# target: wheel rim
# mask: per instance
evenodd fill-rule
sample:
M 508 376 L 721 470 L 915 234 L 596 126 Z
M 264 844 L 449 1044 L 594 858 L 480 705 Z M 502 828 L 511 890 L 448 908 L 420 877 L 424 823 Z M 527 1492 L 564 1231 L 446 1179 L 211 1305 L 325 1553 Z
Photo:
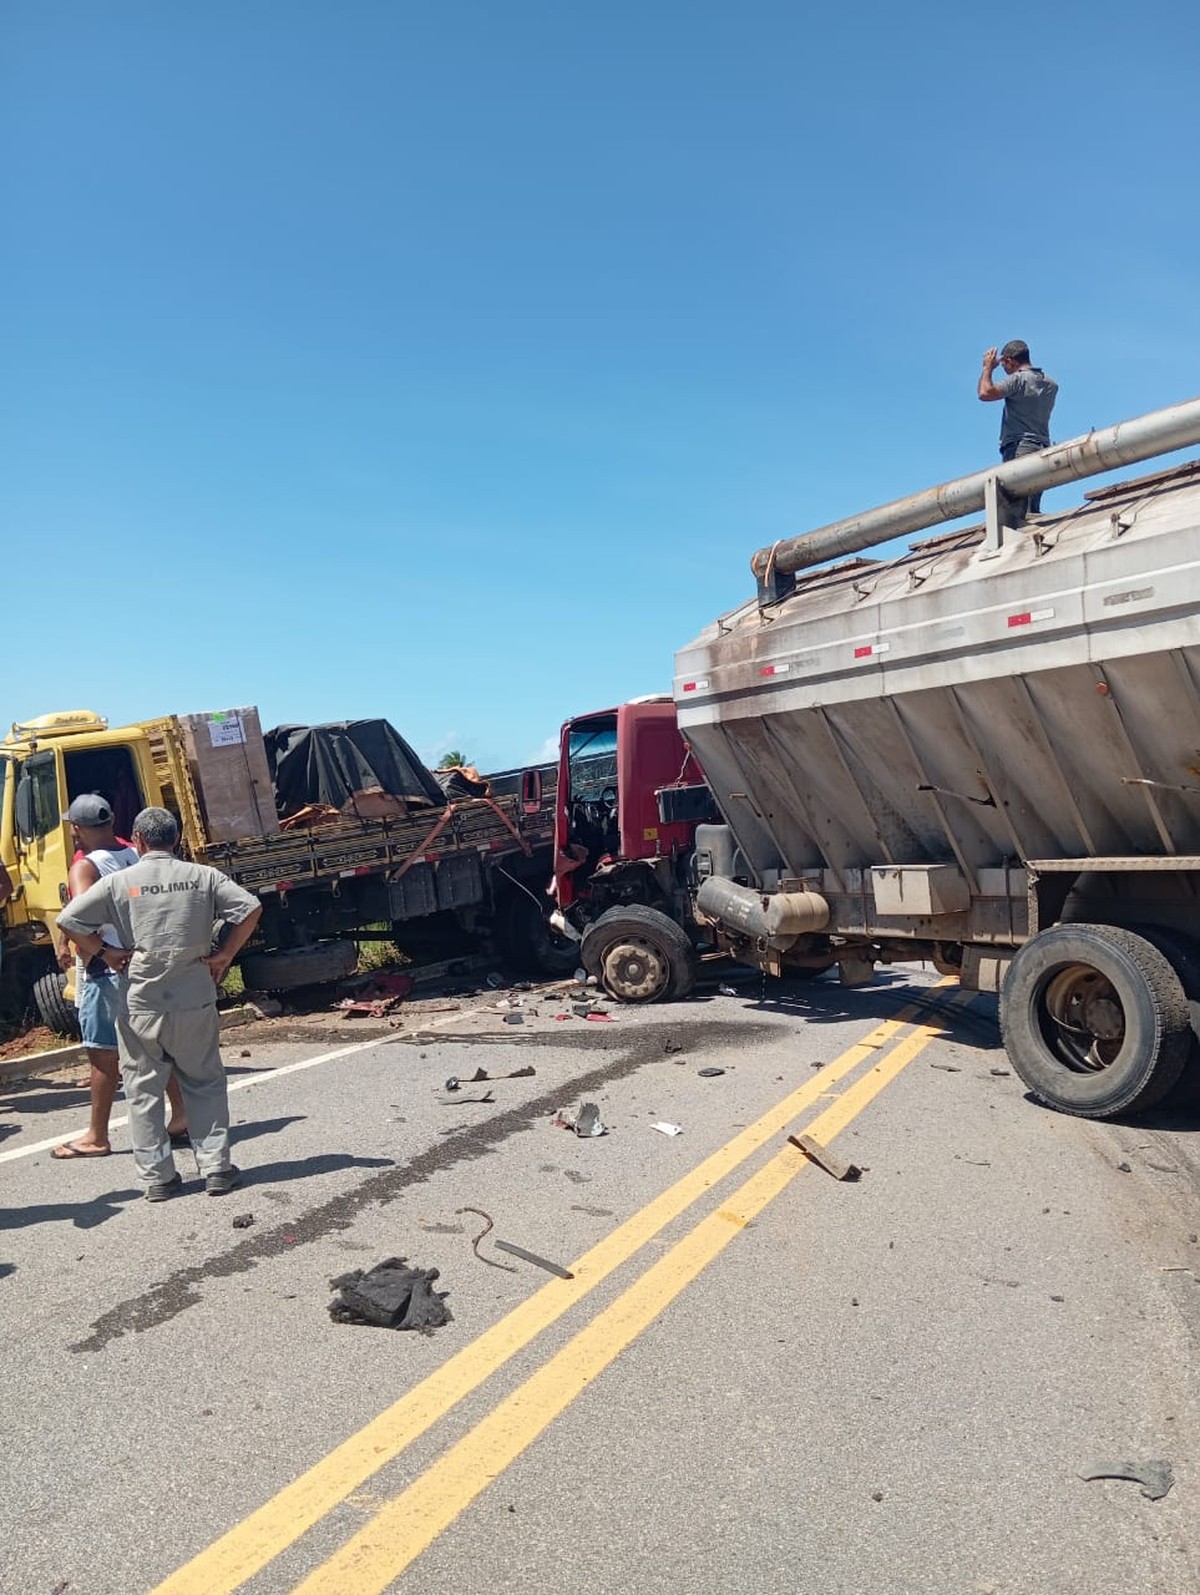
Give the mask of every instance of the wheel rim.
M 1075 1072 L 1096 1074 L 1111 1066 L 1120 1055 L 1125 1040 L 1126 1016 L 1119 994 L 1107 976 L 1091 965 L 1075 963 L 1052 972 L 1039 992 L 1039 1024 L 1043 1036 L 1057 1058 Z
M 602 978 L 604 986 L 613 996 L 626 1001 L 652 1000 L 666 991 L 670 978 L 670 966 L 664 954 L 648 940 L 626 936 L 605 950 L 602 961 Z

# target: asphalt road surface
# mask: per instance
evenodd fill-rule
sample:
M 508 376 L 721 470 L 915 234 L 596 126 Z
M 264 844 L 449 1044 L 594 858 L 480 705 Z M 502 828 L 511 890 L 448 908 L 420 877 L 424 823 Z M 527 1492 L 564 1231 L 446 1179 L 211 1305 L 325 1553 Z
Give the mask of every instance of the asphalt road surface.
M 363 1041 L 278 1040 L 269 1025 L 227 1035 L 241 1190 L 209 1199 L 184 1152 L 185 1194 L 161 1205 L 140 1200 L 122 1126 L 107 1160 L 54 1163 L 48 1147 L 86 1122 L 79 1077 L 30 1080 L 0 1098 L 0 1307 L 4 1428 L 0 1586 L 6 1595 L 369 1595 L 507 1595 L 776 1591 L 818 1595 L 1117 1595 L 1200 1590 L 1200 1384 L 1194 1371 L 1200 1330 L 1200 1105 L 1194 1097 L 1139 1123 L 1095 1125 L 1048 1113 L 1027 1101 L 998 1044 L 994 1004 L 914 969 L 851 992 L 826 979 L 781 995 L 751 976 L 682 1004 L 581 1018 L 556 993 L 524 992 L 517 1025 L 490 1001 Z M 397 1256 L 437 1271 L 453 1320 L 427 1335 L 333 1322 L 330 1278 Z M 1080 1478 L 1098 1465 L 1169 1463 L 1170 1492 L 1150 1500 L 1137 1480 Z M 838 1180 L 787 1138 L 802 1132 L 862 1173 Z M 608 1133 L 582 1139 L 568 1126 L 593 1102 Z M 503 1239 L 567 1269 L 567 1280 L 495 1247 Z

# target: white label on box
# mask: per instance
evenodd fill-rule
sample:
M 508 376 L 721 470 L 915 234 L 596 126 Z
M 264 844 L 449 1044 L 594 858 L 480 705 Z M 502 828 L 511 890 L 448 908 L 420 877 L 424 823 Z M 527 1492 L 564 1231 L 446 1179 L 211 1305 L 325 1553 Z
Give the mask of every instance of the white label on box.
M 246 740 L 240 714 L 234 712 L 212 715 L 209 721 L 211 743 L 214 747 L 241 744 Z

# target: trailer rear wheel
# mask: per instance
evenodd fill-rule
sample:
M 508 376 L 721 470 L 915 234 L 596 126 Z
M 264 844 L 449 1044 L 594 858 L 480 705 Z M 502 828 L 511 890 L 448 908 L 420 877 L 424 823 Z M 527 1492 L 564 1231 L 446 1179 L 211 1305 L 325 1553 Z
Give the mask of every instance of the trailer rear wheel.
M 579 962 L 579 950 L 576 943 L 553 929 L 539 899 L 525 889 L 513 888 L 498 907 L 496 934 L 501 950 L 513 967 L 523 973 L 539 974 L 549 978 L 563 978 L 573 973 Z
M 608 910 L 589 927 L 582 939 L 579 958 L 587 972 L 596 977 L 607 992 L 618 1000 L 631 1003 L 683 998 L 691 992 L 695 979 L 696 963 L 694 951 L 686 933 L 664 913 L 638 904 Z
M 80 1026 L 77 1007 L 65 997 L 66 974 L 56 969 L 39 977 L 34 983 L 33 994 L 38 1013 L 44 1025 L 58 1034 L 73 1038 L 79 1038 Z
M 1192 1038 L 1188 1006 L 1180 979 L 1166 955 L 1144 937 L 1126 929 L 1100 924 L 1063 924 L 1044 931 L 1020 948 L 1012 960 L 1000 998 L 1002 1038 L 1015 1070 L 1032 1094 L 1051 1108 L 1085 1118 L 1101 1119 L 1154 1104 L 1174 1086 L 1184 1068 Z
M 335 982 L 353 973 L 357 966 L 358 950 L 353 941 L 339 940 L 286 951 L 252 953 L 242 957 L 239 965 L 245 987 L 249 991 L 281 992 L 308 986 Z
M 1200 1062 L 1200 944 L 1182 933 L 1167 928 L 1138 926 L 1136 931 L 1160 950 L 1171 964 L 1180 980 L 1188 1006 L 1190 1023 L 1193 1034 L 1189 1061 L 1194 1065 Z

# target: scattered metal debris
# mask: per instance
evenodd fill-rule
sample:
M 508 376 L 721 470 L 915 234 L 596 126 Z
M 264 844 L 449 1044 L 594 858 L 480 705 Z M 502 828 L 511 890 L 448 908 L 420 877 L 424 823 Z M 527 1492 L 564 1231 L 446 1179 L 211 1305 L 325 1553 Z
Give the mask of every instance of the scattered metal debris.
M 1011 1076 L 1011 1071 L 1005 1069 L 993 1068 L 988 1071 L 993 1077 L 1002 1077 L 1006 1078 Z
M 862 1171 L 860 1167 L 852 1163 L 843 1161 L 822 1144 L 805 1133 L 789 1135 L 788 1141 L 796 1146 L 810 1159 L 839 1181 L 854 1181 L 860 1178 Z
M 478 1068 L 466 1083 L 475 1084 L 504 1079 L 514 1079 L 534 1077 L 536 1072 L 532 1065 L 527 1065 L 502 1075 L 491 1076 L 483 1067 Z
M 594 1103 L 584 1103 L 572 1127 L 579 1138 L 592 1138 L 607 1134 L 607 1128 L 600 1119 L 598 1105 Z
M 489 1214 L 476 1207 L 467 1206 L 456 1210 L 456 1215 L 471 1213 L 481 1217 L 486 1221 L 485 1226 L 472 1241 L 472 1248 L 477 1258 L 487 1265 L 509 1272 L 517 1272 L 510 1266 L 484 1256 L 479 1250 L 479 1244 L 483 1239 L 494 1227 L 494 1222 Z
M 460 1086 L 450 1093 L 439 1093 L 437 1099 L 440 1105 L 451 1106 L 470 1104 L 483 1104 L 492 1103 L 496 1100 L 490 1089 L 470 1093 L 463 1090 Z
M 928 1066 L 932 1069 L 944 1072 L 962 1072 L 960 1066 L 934 1062 Z
M 378 974 L 370 978 L 359 990 L 356 996 L 344 999 L 336 1005 L 347 1017 L 384 1017 L 412 993 L 416 983 L 410 975 L 397 972 Z
M 570 1280 L 575 1277 L 573 1273 L 560 1265 L 518 1246 L 498 1239 L 495 1243 L 497 1248 L 542 1268 L 562 1279 Z
M 1157 1500 L 1166 1496 L 1174 1485 L 1174 1477 L 1171 1465 L 1168 1461 L 1155 1459 L 1140 1463 L 1127 1461 L 1099 1462 L 1078 1475 L 1085 1481 L 1108 1478 L 1129 1480 L 1142 1485 L 1141 1495 L 1150 1500 Z
M 660 1121 L 653 1124 L 651 1128 L 669 1137 L 679 1136 L 682 1132 L 682 1126 L 665 1121 Z
M 503 1015 L 503 1022 L 512 1025 L 520 1025 L 524 1023 L 524 1016 L 519 1013 L 511 1012 Z

